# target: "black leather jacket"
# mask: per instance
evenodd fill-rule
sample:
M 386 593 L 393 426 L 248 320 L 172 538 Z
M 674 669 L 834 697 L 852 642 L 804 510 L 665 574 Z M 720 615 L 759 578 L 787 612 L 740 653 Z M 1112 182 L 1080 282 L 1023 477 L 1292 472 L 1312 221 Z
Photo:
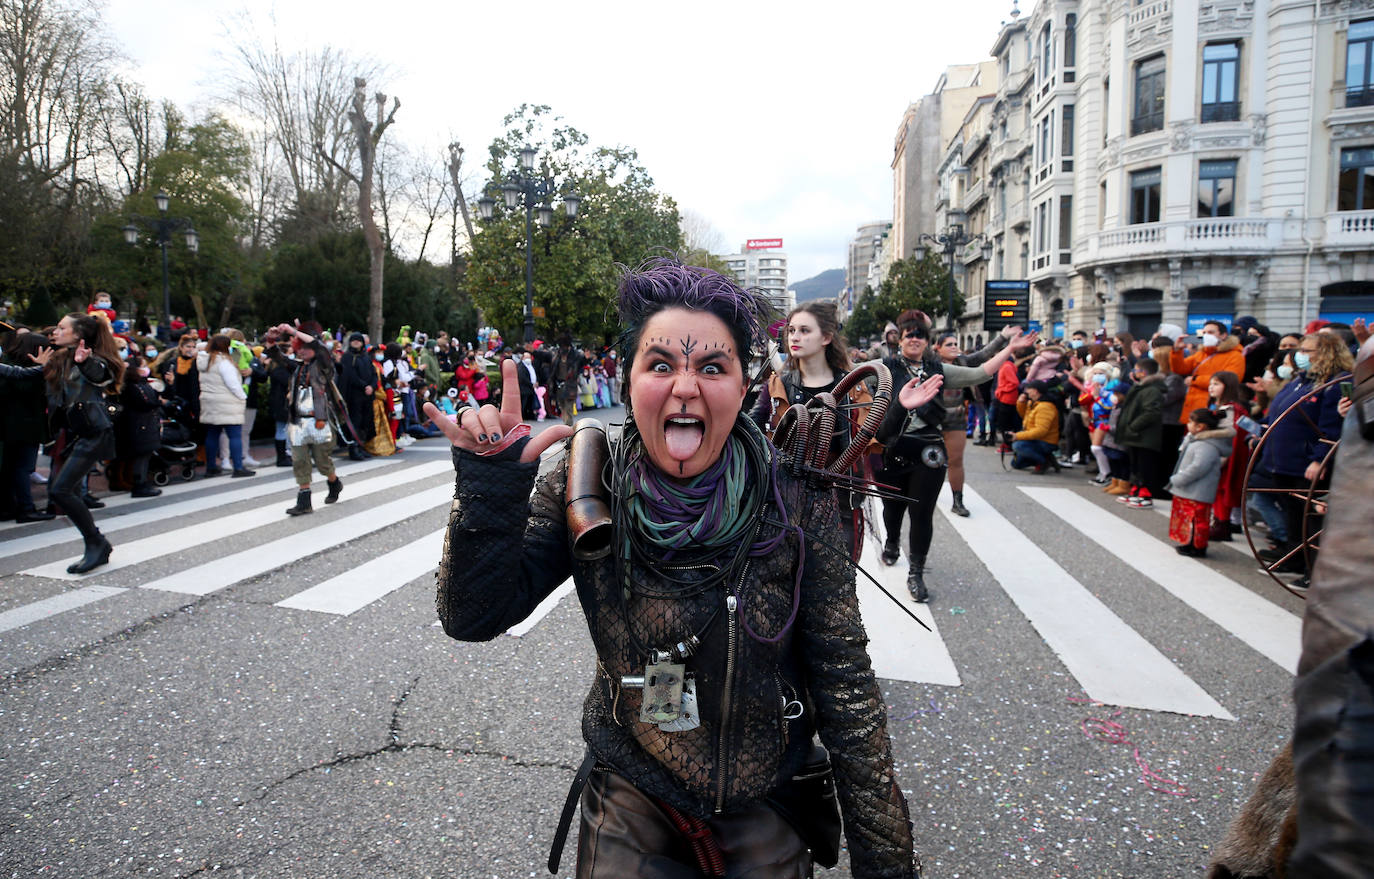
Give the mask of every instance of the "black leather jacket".
M 795 532 L 774 552 L 754 560 L 722 584 L 689 598 L 657 599 L 636 595 L 625 602 L 612 559 L 574 561 L 565 520 L 566 456 L 535 485 L 537 463 L 518 463 L 520 442 L 499 456 L 481 457 L 455 449 L 456 492 L 438 578 L 437 609 L 447 635 L 462 640 L 491 640 L 522 619 L 572 574 L 598 656 L 598 669 L 584 705 L 583 733 L 593 753 L 643 791 L 701 819 L 763 799 L 800 768 L 815 730 L 831 754 L 854 877 L 910 877 L 918 874 L 907 807 L 894 775 L 885 708 L 869 659 L 855 591 L 855 572 L 842 550 L 826 548 L 839 534 L 834 492 L 812 490 L 783 473 L 778 480 L 788 518 L 807 534 L 796 623 L 775 643 L 765 643 L 784 629 L 793 609 L 798 547 Z M 703 644 L 687 664 L 696 681 L 701 726 L 687 732 L 665 732 L 639 720 L 642 691 L 620 686 L 622 676 L 644 674 L 647 648 L 666 646 L 697 632 Z M 649 587 L 649 572 L 626 566 L 636 587 Z M 784 704 L 807 704 L 799 719 L 784 719 Z M 676 577 L 698 576 L 686 559 Z M 770 503 L 764 516 L 779 516 Z

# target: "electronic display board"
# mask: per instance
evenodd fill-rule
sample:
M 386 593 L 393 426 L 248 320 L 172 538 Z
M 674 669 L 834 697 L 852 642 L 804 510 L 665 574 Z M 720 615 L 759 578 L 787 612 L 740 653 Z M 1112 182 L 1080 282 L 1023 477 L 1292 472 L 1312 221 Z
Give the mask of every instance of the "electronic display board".
M 1029 321 L 1030 289 L 1028 280 L 988 280 L 985 285 L 983 329 L 997 331 L 1008 325 L 1027 326 Z

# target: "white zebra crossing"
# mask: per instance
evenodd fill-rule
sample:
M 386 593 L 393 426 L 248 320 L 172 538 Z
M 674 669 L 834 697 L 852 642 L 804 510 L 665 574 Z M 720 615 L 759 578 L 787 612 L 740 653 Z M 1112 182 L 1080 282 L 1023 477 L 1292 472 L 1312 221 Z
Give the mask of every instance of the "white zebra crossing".
M 205 595 L 250 578 L 285 566 L 299 559 L 315 554 L 390 526 L 406 518 L 453 502 L 453 488 L 449 485 L 441 485 L 302 531 L 141 584 L 140 588 L 194 595 Z M 437 555 L 432 555 L 433 564 L 437 566 Z M 446 461 L 442 461 L 445 467 L 452 466 Z
M 965 489 L 965 502 L 975 513 L 970 519 L 946 518 L 1084 690 L 1094 700 L 1125 707 L 1233 719 L 1229 711 L 1082 586 L 975 491 Z M 415 493 L 243 550 L 127 588 L 91 584 L 0 613 L 0 634 L 141 588 L 190 595 L 210 594 L 448 504 L 453 496 L 449 482 L 415 491 L 412 484 L 452 467 L 447 460 L 421 460 L 384 477 L 348 483 L 351 496 L 392 489 Z M 1196 561 L 1177 558 L 1188 570 L 1161 570 L 1163 542 L 1070 490 L 1022 487 L 1022 491 L 1125 562 L 1173 593 L 1167 581 L 1190 584 L 1184 600 L 1207 617 L 1288 670 L 1297 657 L 1284 643 L 1297 644 L 1297 619 Z M 947 686 L 961 686 L 960 672 L 940 634 L 932 608 L 906 598 L 904 563 L 888 569 L 877 560 L 878 544 L 869 541 L 861 564 L 935 631 L 922 630 L 861 574 L 857 589 L 875 671 L 881 678 Z M 441 527 L 348 571 L 329 577 L 275 603 L 277 607 L 332 616 L 352 615 L 436 570 L 445 533 Z M 204 559 L 231 516 L 204 527 L 181 529 L 173 550 Z M 568 580 L 508 634 L 520 636 L 534 629 L 575 590 Z M 130 566 L 167 553 L 167 544 L 135 542 L 120 545 Z M 235 527 L 248 531 L 248 518 Z M 269 519 L 281 517 L 274 505 Z M 1211 577 L 1201 588 L 1197 577 Z
M 1175 554 L 1168 545 L 1068 489 L 1024 487 L 1020 490 L 1128 565 L 1290 673 L 1296 672 L 1301 649 L 1301 619 L 1196 560 Z
M 417 540 L 389 552 L 276 603 L 276 606 L 346 616 L 355 612 L 410 582 L 436 569 L 442 552 L 446 528 L 441 528 Z
M 1230 719 L 1234 717 L 1164 655 L 1111 610 L 971 488 L 964 487 L 964 503 L 972 515 L 966 519 L 950 514 L 948 486 L 942 492 L 940 507 L 954 527 L 1091 699 L 1110 705 Z
M 97 525 L 103 533 L 108 534 L 131 528 L 146 526 L 165 520 L 203 512 L 212 505 L 224 506 L 294 489 L 294 482 L 273 477 L 283 476 L 291 477 L 291 470 L 281 470 L 271 474 L 258 471 L 264 478 L 254 479 L 248 484 L 234 482 L 235 488 L 225 491 L 207 494 L 181 501 L 151 505 L 144 501 L 146 508 L 116 516 L 97 515 Z M 0 558 L 7 557 L 68 542 L 80 541 L 80 534 L 69 526 L 56 530 L 47 530 L 36 534 L 6 539 L 0 545 Z M 392 459 L 374 458 L 338 470 L 340 475 L 350 477 L 394 463 Z M 197 483 L 202 489 L 208 483 Z M 112 499 L 106 502 L 109 507 Z
M 285 509 L 275 504 L 233 514 L 204 523 L 163 531 L 132 542 L 118 544 L 109 563 L 95 571 L 93 576 L 105 576 L 114 571 L 172 553 L 188 551 L 197 546 L 282 521 Z M 387 474 L 347 485 L 345 497 L 349 502 L 372 493 L 386 491 L 423 480 L 432 480 L 440 474 L 453 471 L 451 462 L 442 460 L 428 461 L 393 474 Z M 70 574 L 65 570 L 70 561 L 62 560 L 24 571 L 28 575 L 67 580 L 79 580 L 91 575 Z M 452 495 L 452 485 L 445 485 L 446 490 Z

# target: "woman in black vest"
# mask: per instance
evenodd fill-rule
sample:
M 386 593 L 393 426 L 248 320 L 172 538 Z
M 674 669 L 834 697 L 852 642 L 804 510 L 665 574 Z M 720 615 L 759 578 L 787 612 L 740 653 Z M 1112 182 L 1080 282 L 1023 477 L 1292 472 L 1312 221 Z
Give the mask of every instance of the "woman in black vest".
M 926 404 L 909 410 L 903 406 L 891 406 L 877 437 L 885 445 L 884 468 L 878 477 L 880 482 L 900 488 L 906 501 L 883 499 L 883 515 L 886 537 L 882 560 L 891 566 L 899 559 L 899 540 L 903 517 L 910 510 L 908 589 L 917 602 L 929 601 L 930 595 L 923 576 L 932 535 L 934 509 L 949 460 L 942 433 L 946 411 L 939 395 Z M 976 368 L 941 362 L 931 346 L 931 318 L 917 310 L 907 310 L 899 316 L 901 355 L 884 361 L 892 373 L 894 386 L 916 387 L 928 377 L 943 376 L 944 389 L 957 389 L 979 385 L 995 375 L 1013 351 L 1034 345 L 1036 333 L 1024 334 L 1015 326 L 1003 329 L 1009 345 Z

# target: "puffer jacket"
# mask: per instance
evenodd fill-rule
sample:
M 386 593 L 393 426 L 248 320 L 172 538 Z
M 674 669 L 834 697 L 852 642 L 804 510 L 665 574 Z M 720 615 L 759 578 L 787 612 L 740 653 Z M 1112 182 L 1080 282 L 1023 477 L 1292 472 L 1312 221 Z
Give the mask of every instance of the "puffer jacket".
M 1204 431 L 1186 436 L 1180 448 L 1179 460 L 1167 487 L 1174 496 L 1209 504 L 1214 502 L 1224 462 L 1230 453 L 1233 431 L 1218 429 Z
M 839 529 L 834 492 L 813 490 L 783 473 L 777 477 L 788 520 L 801 526 L 807 536 L 796 619 L 791 628 L 798 549 L 796 533 L 789 530 L 776 550 L 750 562 L 723 584 L 682 599 L 659 599 L 641 594 L 662 584 L 653 573 L 628 563 L 624 572 L 637 589 L 627 602 L 612 559 L 574 560 L 565 515 L 567 457 L 536 483 L 537 462 L 519 463 L 523 440 L 497 456 L 483 458 L 455 448 L 456 490 L 438 577 L 437 610 L 447 635 L 462 640 L 491 640 L 527 616 L 571 573 L 598 656 L 597 670 L 584 706 L 583 733 L 591 752 L 642 791 L 700 819 L 753 804 L 773 792 L 802 765 L 815 729 L 832 756 L 853 873 L 857 877 L 909 877 L 916 874 L 908 810 L 894 774 L 883 700 L 869 661 L 856 595 L 854 570 L 846 557 L 822 547 Z M 685 732 L 667 732 L 639 720 L 641 690 L 620 685 L 623 676 L 644 674 L 648 649 L 667 647 L 697 633 L 702 644 L 686 665 L 695 676 L 701 726 Z M 684 558 L 674 575 L 689 581 L 709 574 Z M 785 719 L 783 703 L 807 705 L 798 719 Z M 765 515 L 776 520 L 781 514 L 770 502 Z
M 210 352 L 202 351 L 197 354 L 197 369 L 199 373 L 200 403 L 200 420 L 203 425 L 242 425 L 244 418 L 247 396 L 243 388 L 240 374 L 231 355 L 216 357 L 214 364 L 210 363 Z
M 1013 440 L 1038 440 L 1057 445 L 1060 437 L 1058 407 L 1051 401 L 1043 399 L 1035 402 L 1018 401 L 1017 409 L 1023 420 L 1023 429 L 1013 435 Z
M 1157 373 L 1146 376 L 1126 393 L 1115 433 L 1116 442 L 1124 447 L 1135 447 L 1159 450 L 1162 440 L 1162 409 L 1167 387 L 1166 377 Z
M 1212 375 L 1219 371 L 1230 371 L 1240 378 L 1245 374 L 1246 361 L 1239 339 L 1232 334 L 1221 339 L 1215 348 L 1199 349 L 1192 354 L 1186 356 L 1176 349 L 1171 353 L 1171 368 L 1175 373 L 1185 377 L 1188 383 L 1188 388 L 1180 416 L 1180 423 L 1186 424 L 1192 411 L 1207 407 L 1209 401 L 1208 388 Z

